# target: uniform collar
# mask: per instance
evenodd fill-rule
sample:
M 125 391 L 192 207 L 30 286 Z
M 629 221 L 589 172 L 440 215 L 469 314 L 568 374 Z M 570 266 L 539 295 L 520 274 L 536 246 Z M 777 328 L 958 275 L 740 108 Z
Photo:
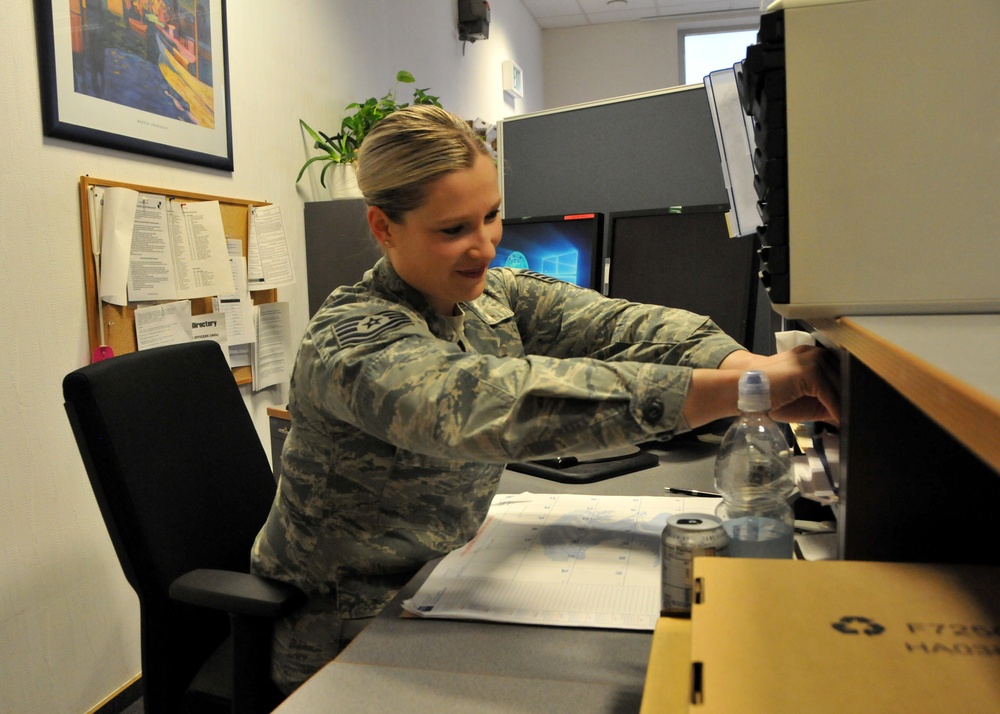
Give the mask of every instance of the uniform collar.
M 378 260 L 373 269 L 373 285 L 380 292 L 385 294 L 394 301 L 402 303 L 416 310 L 422 314 L 429 306 L 422 294 L 413 288 L 402 279 L 395 270 L 391 263 L 385 256 Z
M 425 320 L 434 335 L 450 334 L 455 330 L 435 309 L 430 306 L 422 294 L 407 283 L 398 275 L 391 263 L 386 257 L 381 257 L 373 268 L 373 285 L 377 291 L 383 293 L 393 301 L 409 307 L 416 311 Z

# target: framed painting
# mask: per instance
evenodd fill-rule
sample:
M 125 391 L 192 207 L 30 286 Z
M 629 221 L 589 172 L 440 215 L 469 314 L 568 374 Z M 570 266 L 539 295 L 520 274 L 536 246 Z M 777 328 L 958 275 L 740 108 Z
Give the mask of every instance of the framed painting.
M 231 171 L 233 167 L 225 0 L 35 0 L 44 135 Z

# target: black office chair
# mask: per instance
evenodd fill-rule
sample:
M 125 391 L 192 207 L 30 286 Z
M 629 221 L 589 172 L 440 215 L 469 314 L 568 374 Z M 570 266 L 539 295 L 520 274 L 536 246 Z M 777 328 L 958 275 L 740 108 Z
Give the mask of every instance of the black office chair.
M 94 492 L 126 578 L 140 598 L 142 690 L 145 712 L 269 712 L 283 699 L 269 676 L 272 621 L 299 606 L 306 597 L 295 587 L 249 574 L 249 554 L 254 539 L 267 516 L 276 488 L 260 439 L 218 343 L 197 342 L 123 354 L 68 373 L 63 382 L 66 410 Z

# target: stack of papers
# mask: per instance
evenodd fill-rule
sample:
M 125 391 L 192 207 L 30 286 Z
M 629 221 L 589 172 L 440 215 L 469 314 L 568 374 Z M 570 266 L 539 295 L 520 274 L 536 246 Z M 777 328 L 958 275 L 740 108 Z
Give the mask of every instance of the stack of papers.
M 802 457 L 797 457 L 794 471 L 796 484 L 802 496 L 827 505 L 834 505 L 839 503 L 840 474 L 839 435 L 824 432 L 812 437 L 811 442 L 800 442 L 800 446 L 806 454 Z

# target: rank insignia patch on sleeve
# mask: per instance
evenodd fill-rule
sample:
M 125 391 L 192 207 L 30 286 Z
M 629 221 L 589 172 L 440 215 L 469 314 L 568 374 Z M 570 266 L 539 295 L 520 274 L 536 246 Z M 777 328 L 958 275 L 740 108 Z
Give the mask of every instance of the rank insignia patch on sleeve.
M 349 318 L 336 325 L 334 329 L 338 342 L 343 347 L 360 344 L 371 340 L 388 331 L 403 325 L 409 324 L 413 321 L 406 313 L 394 310 L 387 310 L 378 313 Z
M 522 271 L 522 275 L 527 275 L 540 280 L 540 281 L 550 283 L 554 283 L 559 282 L 558 279 L 545 274 L 534 271 L 529 270 Z

